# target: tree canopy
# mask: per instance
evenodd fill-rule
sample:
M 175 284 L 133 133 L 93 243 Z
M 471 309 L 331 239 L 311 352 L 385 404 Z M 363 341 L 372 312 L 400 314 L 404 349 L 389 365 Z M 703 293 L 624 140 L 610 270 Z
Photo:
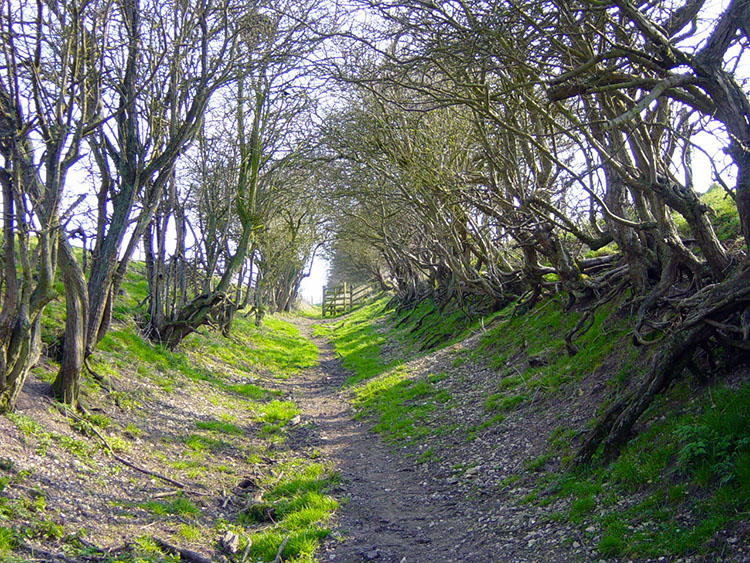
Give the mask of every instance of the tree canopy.
M 0 180 L 3 190 L 2 309 L 0 313 L 0 410 L 12 410 L 21 385 L 39 353 L 40 318 L 46 304 L 59 297 L 53 283 L 59 270 L 64 282 L 67 321 L 58 341 L 62 362 L 55 388 L 60 398 L 75 405 L 80 372 L 108 330 L 119 287 L 131 260 L 142 257 L 147 265 L 148 297 L 134 314 L 144 336 L 171 348 L 205 324 L 229 333 L 234 312 L 250 305 L 259 323 L 266 311 L 290 310 L 313 257 L 322 249 L 330 257 L 333 281 L 376 280 L 406 307 L 431 297 L 442 307 L 490 311 L 514 302 L 520 315 L 547 294 L 561 292 L 582 317 L 565 341 L 572 356 L 597 307 L 623 295 L 633 314 L 633 343 L 660 348 L 642 385 L 607 411 L 581 448 L 579 459 L 586 462 L 600 445 L 614 455 L 651 399 L 685 368 L 712 366 L 711 342 L 739 352 L 749 349 L 747 245 L 750 241 L 750 105 L 746 78 L 750 1 L 732 0 L 719 9 L 704 1 L 422 1 L 381 2 L 354 0 L 347 5 L 282 0 L 155 2 L 148 0 L 104 0 L 51 3 L 1 0 L 3 45 L 0 81 Z M 736 220 L 736 232 L 717 229 L 722 218 L 700 196 L 709 189 L 722 195 Z M 695 163 L 698 152 L 709 156 L 713 185 L 696 183 Z

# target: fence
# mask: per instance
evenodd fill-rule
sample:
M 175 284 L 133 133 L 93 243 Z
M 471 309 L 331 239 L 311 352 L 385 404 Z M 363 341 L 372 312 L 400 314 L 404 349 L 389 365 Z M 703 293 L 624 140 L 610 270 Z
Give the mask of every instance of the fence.
M 361 304 L 374 293 L 375 289 L 373 285 L 363 285 L 355 288 L 350 284 L 344 283 L 337 286 L 323 288 L 322 317 L 327 315 L 334 316 L 349 311 Z

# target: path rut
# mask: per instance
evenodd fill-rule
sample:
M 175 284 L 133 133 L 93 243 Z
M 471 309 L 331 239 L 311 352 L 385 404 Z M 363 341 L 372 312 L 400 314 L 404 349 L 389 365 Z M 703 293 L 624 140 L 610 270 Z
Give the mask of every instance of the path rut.
M 324 339 L 312 335 L 312 320 L 300 319 L 299 328 L 319 349 L 319 366 L 304 372 L 290 383 L 292 393 L 313 429 L 306 439 L 321 452 L 323 459 L 330 460 L 340 473 L 343 482 L 337 496 L 345 499 L 336 513 L 336 534 L 324 544 L 319 557 L 320 561 L 357 562 L 370 560 L 390 563 L 484 561 L 490 560 L 472 551 L 468 534 L 463 530 L 461 504 L 450 495 L 450 491 L 437 490 L 434 484 L 422 479 L 411 463 L 389 449 L 364 423 L 354 420 L 347 392 L 340 387 L 347 376 L 329 343 Z

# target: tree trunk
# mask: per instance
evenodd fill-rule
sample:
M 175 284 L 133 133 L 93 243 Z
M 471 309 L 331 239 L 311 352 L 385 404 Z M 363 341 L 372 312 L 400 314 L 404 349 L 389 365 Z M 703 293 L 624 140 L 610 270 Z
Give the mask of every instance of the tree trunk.
M 60 260 L 60 268 L 65 286 L 66 308 L 65 329 L 63 347 L 63 356 L 59 371 L 53 384 L 53 389 L 57 398 L 63 402 L 76 408 L 78 402 L 79 388 L 79 381 L 84 362 L 86 349 L 85 342 L 85 330 L 88 319 L 88 295 L 85 277 L 74 256 L 70 245 L 65 241 L 61 239 L 59 244 Z
M 248 260 L 249 266 L 248 264 L 247 282 L 244 295 L 240 309 L 245 309 L 250 303 L 252 295 L 252 284 L 254 271 L 254 264 L 256 249 L 253 245 Z
M 257 272 L 255 289 L 253 299 L 253 305 L 255 313 L 255 323 L 256 327 L 260 327 L 262 323 L 262 320 L 265 314 L 263 298 L 263 288 L 264 274 L 263 270 L 259 267 Z
M 34 324 L 39 324 L 39 318 L 32 323 L 22 315 L 17 320 L 9 335 L 4 351 L 2 385 L 0 389 L 0 413 L 12 412 L 15 408 L 16 402 L 28 375 L 28 371 L 33 364 L 29 361 L 32 341 L 32 335 L 35 329 Z
M 717 237 L 710 221 L 706 215 L 708 207 L 703 204 L 692 189 L 667 182 L 665 178 L 663 181 L 654 183 L 650 187 L 668 206 L 681 214 L 685 219 L 716 279 L 722 279 L 729 264 L 729 258 L 726 251 Z

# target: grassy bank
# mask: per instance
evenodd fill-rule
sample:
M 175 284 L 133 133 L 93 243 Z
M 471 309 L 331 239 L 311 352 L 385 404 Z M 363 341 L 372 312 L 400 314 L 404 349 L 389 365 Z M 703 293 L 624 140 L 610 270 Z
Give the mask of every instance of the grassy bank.
M 476 451 L 475 440 L 490 444 L 524 437 L 533 446 L 519 455 L 520 468 L 505 475 L 494 494 L 507 495 L 509 502 L 537 506 L 549 523 L 570 526 L 603 557 L 644 558 L 699 556 L 720 557 L 723 550 L 747 539 L 746 515 L 750 507 L 750 386 L 738 371 L 709 384 L 685 377 L 654 404 L 644 416 L 637 435 L 612 464 L 574 469 L 570 461 L 582 436 L 608 404 L 642 377 L 647 361 L 629 342 L 629 319 L 614 303 L 597 311 L 590 329 L 575 341 L 580 353 L 569 357 L 563 336 L 578 321 L 578 313 L 563 313 L 560 298 L 550 298 L 525 315 L 516 315 L 512 306 L 488 319 L 468 323 L 459 316 L 444 316 L 439 327 L 426 328 L 421 319 L 435 321 L 427 303 L 406 319 L 383 311 L 384 301 L 370 306 L 319 329 L 330 336 L 344 365 L 353 372 L 348 382 L 358 414 L 373 421 L 373 429 L 420 463 L 449 463 L 459 477 L 469 469 L 460 456 Z M 430 345 L 423 345 L 427 333 Z
M 285 561 L 314 561 L 316 546 L 329 532 L 327 524 L 338 503 L 327 493 L 338 478 L 313 449 L 292 449 L 288 440 L 298 429 L 299 408 L 283 390 L 282 381 L 317 363 L 317 349 L 283 318 L 268 317 L 261 328 L 238 315 L 229 340 L 209 331 L 191 335 L 176 352 L 142 340 L 128 315 L 122 315 L 90 361 L 97 378 L 86 372 L 82 384 L 82 401 L 88 414 L 70 413 L 51 399 L 48 386 L 58 367 L 51 358 L 33 371 L 16 413 L 0 418 L 0 559 L 3 563 L 50 558 L 61 552 L 71 558 L 93 557 L 101 561 L 178 561 L 168 546 L 234 561 L 274 561 L 280 549 Z M 52 342 L 61 323 L 62 308 L 54 302 L 45 321 L 45 341 Z M 123 304 L 142 299 L 142 279 L 135 274 L 124 287 Z M 141 469 L 133 469 L 114 456 Z

